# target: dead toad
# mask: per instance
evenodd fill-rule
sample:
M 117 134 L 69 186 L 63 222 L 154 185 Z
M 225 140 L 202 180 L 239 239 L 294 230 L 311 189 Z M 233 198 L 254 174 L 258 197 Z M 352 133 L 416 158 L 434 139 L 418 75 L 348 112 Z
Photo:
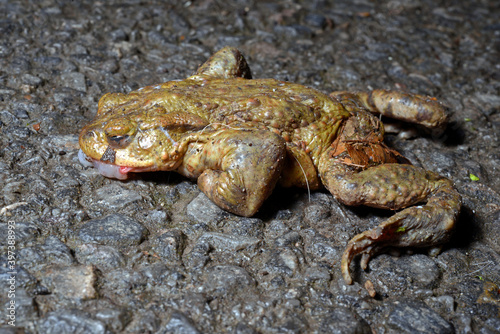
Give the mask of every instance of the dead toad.
M 326 187 L 339 202 L 349 205 L 361 205 L 394 210 L 403 209 L 377 227 L 357 235 L 350 240 L 343 255 L 341 269 L 345 282 L 352 284 L 349 265 L 355 255 L 362 254 L 361 265 L 365 270 L 371 256 L 385 247 L 430 247 L 435 253 L 440 245 L 448 240 L 460 210 L 461 198 L 449 179 L 411 164 L 383 143 L 384 127 L 374 113 L 430 127 L 440 127 L 447 121 L 443 106 L 431 98 L 392 91 L 376 90 L 369 92 L 335 92 L 329 95 L 301 85 L 272 79 L 251 79 L 250 69 L 241 53 L 234 48 L 226 47 L 216 53 L 189 78 L 141 88 L 128 94 L 108 93 L 100 99 L 96 118 L 82 130 L 79 138 L 81 162 L 93 164 L 105 176 L 125 180 L 130 172 L 159 171 L 175 171 L 198 182 L 199 188 L 214 202 L 223 209 L 242 216 L 253 216 L 276 185 L 317 188 Z

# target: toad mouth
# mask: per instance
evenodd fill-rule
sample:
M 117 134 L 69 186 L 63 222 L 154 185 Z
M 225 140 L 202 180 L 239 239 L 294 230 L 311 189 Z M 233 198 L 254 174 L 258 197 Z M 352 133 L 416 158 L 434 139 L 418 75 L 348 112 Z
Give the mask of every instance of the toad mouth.
M 114 164 L 108 163 L 94 159 L 88 156 L 80 149 L 78 153 L 78 157 L 80 162 L 83 166 L 96 168 L 102 175 L 109 178 L 113 178 L 121 180 L 125 180 L 129 178 L 129 172 L 142 172 L 155 171 L 159 169 L 153 166 L 151 167 L 139 167 L 119 166 Z

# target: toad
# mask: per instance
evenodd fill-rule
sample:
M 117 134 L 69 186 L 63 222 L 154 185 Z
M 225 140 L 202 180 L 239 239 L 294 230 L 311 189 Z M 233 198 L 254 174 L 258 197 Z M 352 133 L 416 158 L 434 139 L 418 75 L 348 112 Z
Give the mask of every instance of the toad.
M 227 47 L 217 52 L 191 76 L 185 79 L 142 88 L 128 94 L 108 93 L 100 99 L 96 118 L 82 130 L 79 138 L 81 162 L 97 168 L 104 176 L 124 180 L 132 173 L 155 171 L 174 171 L 197 181 L 200 190 L 219 207 L 235 214 L 248 217 L 254 215 L 276 185 L 314 189 L 326 188 L 336 199 L 347 205 L 361 205 L 398 211 L 377 227 L 354 236 L 348 243 L 341 262 L 341 272 L 346 283 L 353 284 L 349 266 L 355 255 L 361 255 L 361 267 L 365 270 L 371 257 L 386 247 L 429 247 L 434 254 L 449 238 L 461 207 L 461 198 L 450 180 L 435 173 L 415 166 L 383 142 L 384 128 L 377 114 L 433 128 L 442 127 L 448 119 L 443 106 L 433 98 L 394 91 L 378 90 L 367 92 L 334 92 L 328 95 L 303 85 L 272 79 L 253 79 L 246 61 L 238 49 Z

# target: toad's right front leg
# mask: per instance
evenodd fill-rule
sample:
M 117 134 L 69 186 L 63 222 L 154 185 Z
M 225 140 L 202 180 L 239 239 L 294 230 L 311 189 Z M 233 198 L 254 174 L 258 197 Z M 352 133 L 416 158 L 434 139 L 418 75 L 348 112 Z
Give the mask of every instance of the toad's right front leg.
M 261 130 L 233 129 L 226 129 L 213 132 L 202 141 L 195 141 L 191 142 L 181 165 L 177 171 L 185 176 L 198 179 L 198 186 L 212 201 L 225 210 L 239 215 L 248 217 L 254 215 L 267 197 L 271 194 L 280 176 L 286 155 L 285 144 L 282 138 L 272 132 Z

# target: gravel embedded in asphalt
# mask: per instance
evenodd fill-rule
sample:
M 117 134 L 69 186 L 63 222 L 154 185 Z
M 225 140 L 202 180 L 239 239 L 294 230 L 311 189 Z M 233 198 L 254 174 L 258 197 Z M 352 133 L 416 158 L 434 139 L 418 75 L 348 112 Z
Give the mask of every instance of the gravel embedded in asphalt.
M 367 1 L 174 1 L 19 1 L 0 0 L 0 235 L 8 236 L 9 222 L 16 222 L 16 326 L 27 333 L 172 333 L 428 333 L 494 333 L 500 331 L 500 221 L 500 67 L 500 4 L 496 1 Z M 449 126 L 443 133 L 418 130 L 418 139 L 388 134 L 387 141 L 414 163 L 451 178 L 463 197 L 464 204 L 453 238 L 436 258 L 424 252 L 376 255 L 366 272 L 353 264 L 355 284 L 347 287 L 341 278 L 339 264 L 346 242 L 357 233 L 377 225 L 391 214 L 381 210 L 344 207 L 322 190 L 309 195 L 302 190 L 276 189 L 254 218 L 242 218 L 221 210 L 200 193 L 195 183 L 167 172 L 147 173 L 127 182 L 105 179 L 94 169 L 81 166 L 77 157 L 79 130 L 96 115 L 98 99 L 107 92 L 129 92 L 140 87 L 187 77 L 214 52 L 227 45 L 238 47 L 245 55 L 255 78 L 269 77 L 301 83 L 324 91 L 345 90 L 395 89 L 434 96 L 449 108 Z M 8 238 L 0 239 L 1 306 L 0 331 L 10 332 L 8 313 Z M 363 286 L 368 279 L 377 293 L 373 299 Z

